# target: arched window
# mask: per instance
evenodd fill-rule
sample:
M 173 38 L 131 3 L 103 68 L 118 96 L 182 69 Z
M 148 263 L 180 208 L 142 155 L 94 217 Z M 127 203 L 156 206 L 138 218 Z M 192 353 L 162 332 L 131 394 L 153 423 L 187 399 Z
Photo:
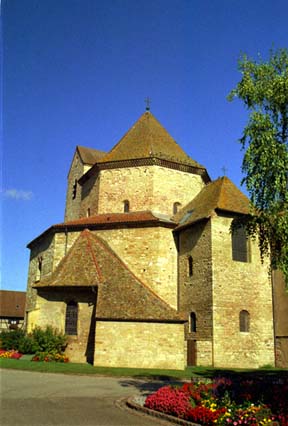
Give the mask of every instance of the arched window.
M 247 262 L 249 262 L 250 258 L 249 249 L 249 241 L 247 237 L 245 227 L 241 227 L 233 230 L 231 238 L 232 238 L 232 259 L 236 261 Z
M 174 202 L 173 207 L 173 214 L 175 215 L 179 210 L 181 206 L 181 203 L 179 202 Z
M 73 301 L 68 302 L 66 307 L 65 328 L 65 334 L 70 335 L 77 335 L 77 331 L 78 313 L 78 304 Z
M 250 326 L 250 315 L 248 311 L 246 310 L 241 310 L 239 314 L 239 326 L 240 332 L 249 332 Z
M 190 314 L 189 323 L 189 327 L 190 325 L 189 330 L 191 332 L 196 332 L 197 327 L 196 322 L 196 316 L 195 312 L 191 312 Z
M 189 256 L 188 259 L 188 275 L 189 277 L 193 276 L 193 260 L 192 256 Z
M 124 211 L 125 213 L 129 212 L 130 206 L 129 201 L 128 200 L 124 200 L 123 204 L 124 202 Z

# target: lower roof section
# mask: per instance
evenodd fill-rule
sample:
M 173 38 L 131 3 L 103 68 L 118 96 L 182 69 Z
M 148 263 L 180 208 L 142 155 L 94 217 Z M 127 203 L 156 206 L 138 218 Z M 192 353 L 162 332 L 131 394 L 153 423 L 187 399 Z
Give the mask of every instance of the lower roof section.
M 184 322 L 185 318 L 156 294 L 147 286 L 137 278 L 104 240 L 86 229 L 82 232 L 66 255 L 59 264 L 54 272 L 39 282 L 35 283 L 33 287 L 39 290 L 51 291 L 62 288 L 77 289 L 85 287 L 95 291 L 96 317 L 109 320 L 150 320 L 180 322 Z

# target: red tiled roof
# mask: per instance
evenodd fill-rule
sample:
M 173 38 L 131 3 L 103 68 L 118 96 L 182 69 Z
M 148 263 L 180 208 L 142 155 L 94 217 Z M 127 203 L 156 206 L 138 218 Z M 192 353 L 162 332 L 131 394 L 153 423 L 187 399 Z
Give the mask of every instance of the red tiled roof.
M 119 213 L 102 214 L 98 214 L 87 218 L 83 218 L 62 223 L 53 225 L 29 243 L 27 246 L 29 249 L 33 243 L 47 233 L 53 231 L 69 229 L 83 229 L 93 227 L 111 226 L 116 225 L 124 224 L 136 225 L 142 223 L 142 224 L 147 223 L 156 224 L 158 223 L 165 224 L 165 226 L 169 226 L 174 227 L 175 223 L 170 220 L 169 218 L 164 215 L 158 215 L 150 211 L 141 211 L 137 212 Z
M 158 222 L 162 221 L 169 222 L 168 218 L 164 220 L 164 216 L 161 217 L 154 214 L 150 211 L 137 211 L 139 212 L 116 213 L 99 214 L 91 216 L 87 218 L 83 218 L 55 225 L 55 227 L 61 227 L 82 225 L 112 223 L 116 224 L 117 223 L 145 222 L 147 221 Z
M 198 195 L 172 218 L 178 225 L 177 229 L 178 229 L 206 218 L 210 218 L 215 211 L 219 210 L 241 214 L 249 214 L 249 199 L 233 184 L 231 180 L 226 177 L 222 177 L 206 185 Z
M 25 313 L 26 293 L 24 292 L 16 291 L 0 290 L 0 317 L 24 318 Z
M 114 319 L 162 320 L 175 321 L 184 321 L 185 319 L 152 291 L 134 275 L 104 240 L 85 229 L 75 242 L 72 247 L 53 273 L 39 282 L 34 284 L 34 288 L 65 287 L 88 287 L 94 286 L 98 288 L 96 314 L 97 318 Z

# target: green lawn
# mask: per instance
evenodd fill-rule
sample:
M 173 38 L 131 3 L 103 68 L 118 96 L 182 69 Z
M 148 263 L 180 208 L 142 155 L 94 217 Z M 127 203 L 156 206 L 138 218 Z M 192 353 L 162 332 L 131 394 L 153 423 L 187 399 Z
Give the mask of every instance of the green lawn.
M 210 378 L 224 374 L 241 375 L 274 375 L 284 375 L 288 374 L 287 370 L 282 370 L 271 368 L 252 370 L 243 370 L 239 369 L 235 370 L 230 370 L 200 367 L 187 367 L 184 371 L 180 370 L 141 369 L 121 368 L 95 367 L 89 364 L 46 362 L 31 362 L 31 356 L 24 356 L 20 360 L 0 358 L 0 368 L 27 370 L 32 371 L 58 373 L 86 375 L 87 374 L 117 376 L 124 376 L 149 378 L 160 379 L 191 379 L 191 377 L 203 377 Z

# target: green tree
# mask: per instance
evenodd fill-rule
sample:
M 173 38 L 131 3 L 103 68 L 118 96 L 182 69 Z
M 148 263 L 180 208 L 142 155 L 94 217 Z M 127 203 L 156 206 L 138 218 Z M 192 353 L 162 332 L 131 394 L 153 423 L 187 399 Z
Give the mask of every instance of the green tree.
M 242 75 L 241 80 L 228 96 L 229 101 L 237 98 L 242 101 L 249 112 L 249 118 L 240 141 L 245 152 L 242 165 L 243 179 L 251 199 L 251 216 L 246 219 L 246 226 L 249 236 L 259 236 L 259 246 L 262 258 L 267 255 L 271 256 L 271 269 L 281 269 L 288 285 L 288 145 L 288 49 L 270 50 L 269 60 L 265 61 L 260 57 L 256 61 L 243 55 L 239 62 L 239 70 Z

